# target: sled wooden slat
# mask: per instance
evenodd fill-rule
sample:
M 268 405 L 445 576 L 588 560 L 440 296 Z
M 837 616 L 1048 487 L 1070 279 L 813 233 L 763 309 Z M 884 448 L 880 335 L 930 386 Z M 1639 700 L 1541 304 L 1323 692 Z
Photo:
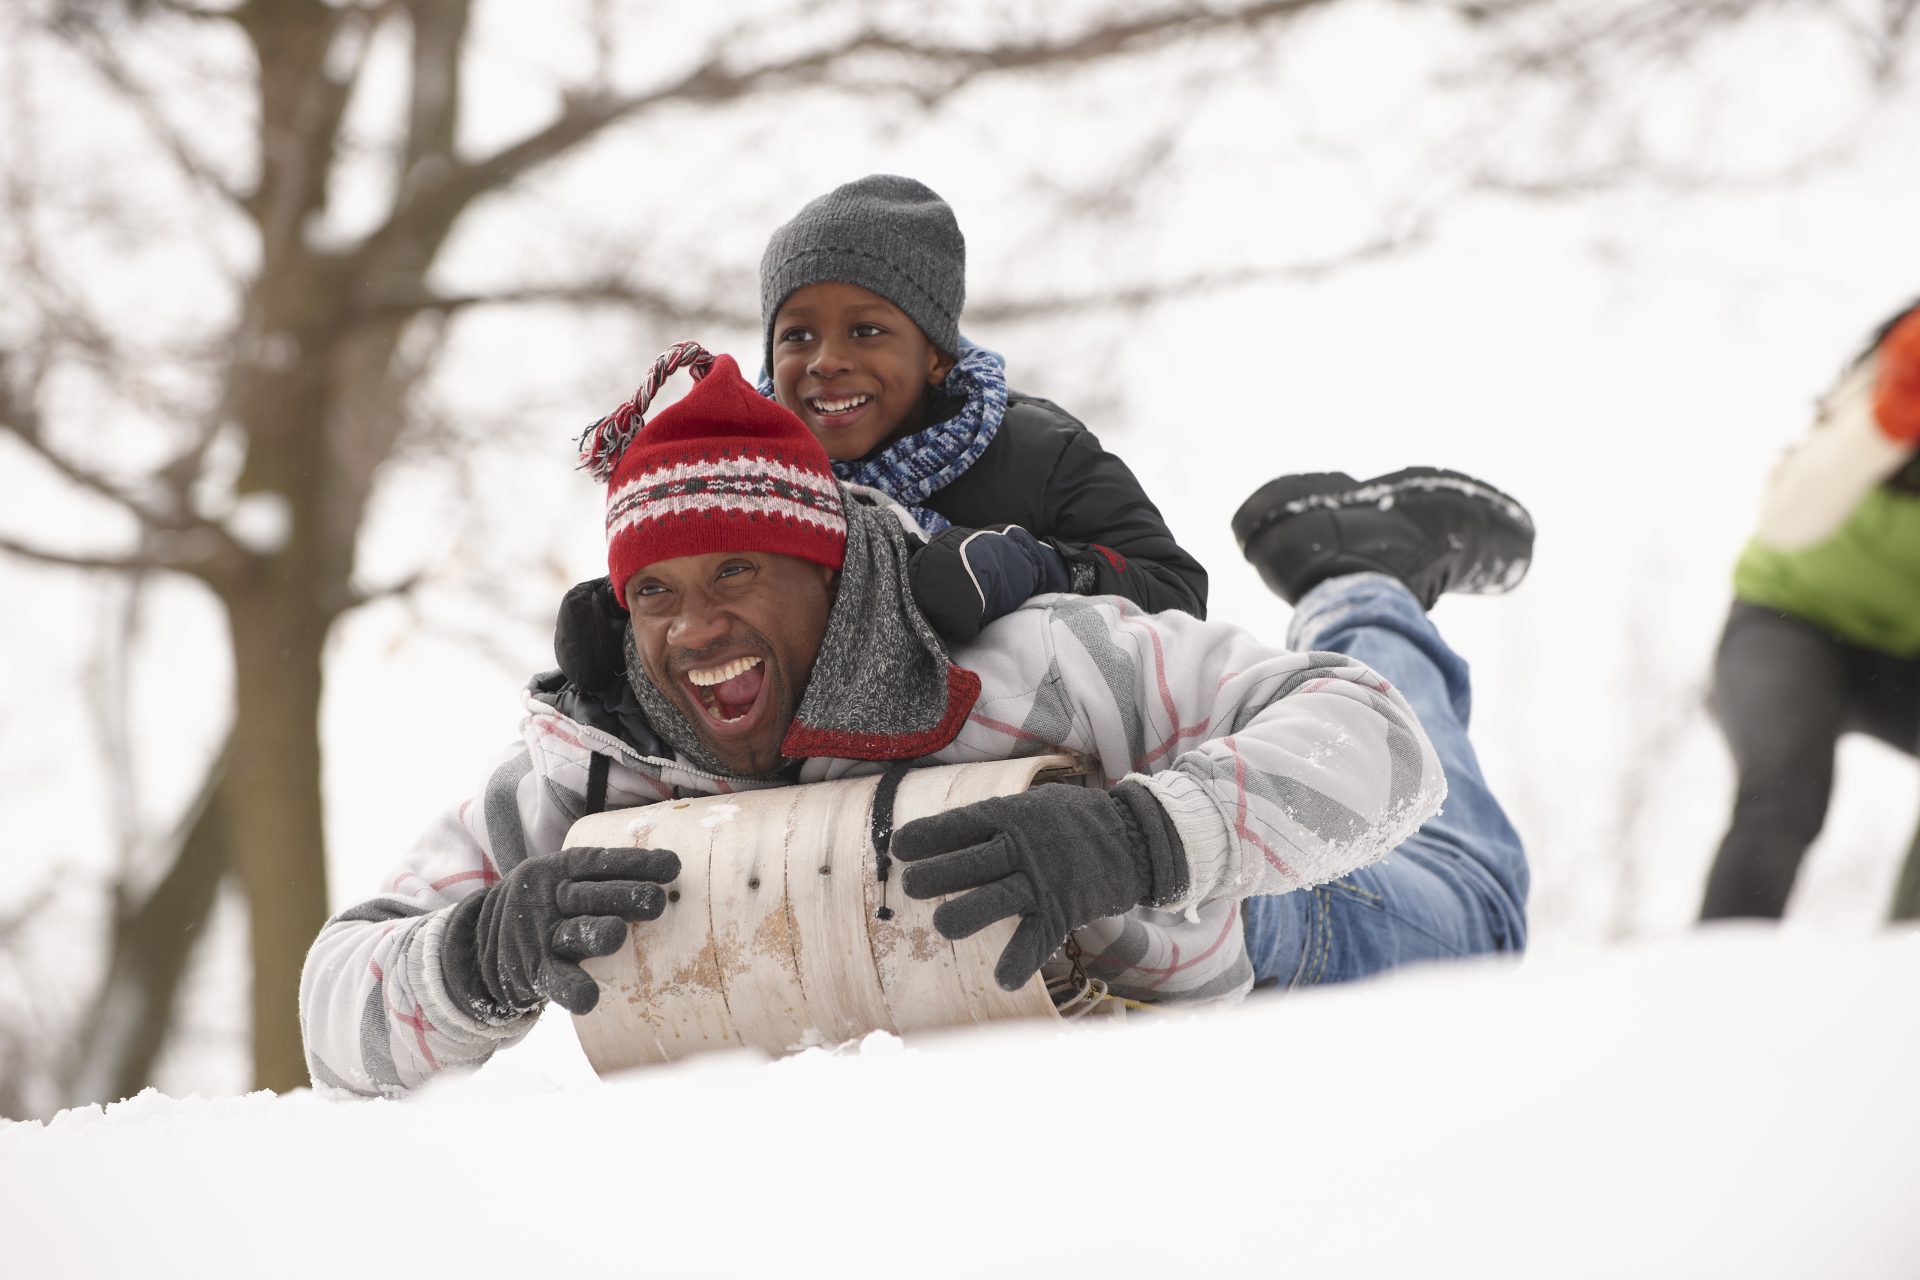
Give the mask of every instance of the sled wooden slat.
M 671 821 L 692 808 L 691 802 L 665 802 L 653 808 L 601 815 L 611 828 L 594 837 L 592 843 L 658 847 L 657 827 L 671 828 L 683 866 L 662 917 L 646 935 L 630 928 L 627 945 L 621 952 L 588 965 L 622 961 L 623 980 L 615 990 L 602 990 L 600 1006 L 623 1005 L 620 1031 L 611 1019 L 575 1020 L 588 1057 L 625 1052 L 623 1041 L 637 1035 L 652 1043 L 651 1055 L 669 1061 L 701 1051 L 735 1046 L 710 927 L 708 864 L 712 842 L 710 832 L 695 823 Z
M 683 870 L 662 918 L 633 926 L 621 952 L 585 963 L 603 989 L 597 1008 L 573 1022 L 589 1061 L 601 1074 L 743 1045 L 777 1054 L 884 1030 L 904 1034 L 1010 1018 L 1057 1017 L 1038 976 L 1016 993 L 1000 992 L 992 969 L 1015 924 L 1007 920 L 958 943 L 948 942 L 931 925 L 936 903 L 907 898 L 898 862 L 882 886 L 869 833 L 879 775 L 658 804 L 582 818 L 569 832 L 566 844 L 668 847 L 680 855 Z M 1068 756 L 914 769 L 901 779 L 894 802 L 894 825 L 992 796 L 1019 793 L 1039 779 L 1084 781 L 1087 771 Z
M 894 1030 L 867 941 L 863 885 L 872 864 L 866 829 L 874 778 L 820 784 L 821 794 L 794 796 L 788 817 L 786 851 L 788 895 L 801 943 L 799 950 L 800 978 L 806 992 L 816 1041 L 837 1042 L 877 1030 Z
M 784 844 L 755 840 L 737 858 L 709 859 L 710 919 L 731 1019 L 738 1038 L 744 1023 L 758 1039 L 779 1039 L 788 1044 L 801 1040 L 811 1019 L 798 967 L 796 937 L 788 902 Z
M 931 919 L 938 902 L 908 898 L 901 883 L 905 864 L 894 863 L 883 896 L 893 918 L 879 919 L 883 888 L 873 874 L 865 878 L 867 905 L 865 916 L 870 948 L 895 1029 L 900 1034 L 969 1024 L 977 1020 L 964 988 L 953 944 L 935 930 Z M 896 826 L 914 817 L 944 811 L 952 770 L 931 769 L 911 772 L 902 779 L 895 801 Z

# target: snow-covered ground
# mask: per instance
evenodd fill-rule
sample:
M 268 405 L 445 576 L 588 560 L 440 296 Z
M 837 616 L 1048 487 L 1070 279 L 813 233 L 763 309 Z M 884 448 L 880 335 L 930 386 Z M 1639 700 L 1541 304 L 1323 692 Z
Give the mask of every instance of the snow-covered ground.
M 1912 1277 L 1920 1267 L 1920 1020 L 1920 932 L 1854 939 L 1735 927 L 1598 954 L 1409 971 L 1370 984 L 1270 998 L 1218 1013 L 1142 1015 L 1103 1030 L 1018 1027 L 906 1044 L 885 1035 L 772 1063 L 742 1053 L 597 1082 L 559 1016 L 474 1076 L 443 1082 L 406 1101 L 338 1102 L 309 1093 L 175 1100 L 156 1094 L 0 1128 L 0 1211 L 8 1276 L 519 1275 L 1196 1275 L 1562 1277 Z
M 1018 1029 L 786 1059 L 712 1059 L 613 1083 L 594 1080 L 561 1016 L 480 1073 L 396 1103 L 246 1095 L 242 920 L 221 910 L 155 1095 L 0 1127 L 0 1277 L 667 1274 L 1906 1277 L 1920 1276 L 1920 936 L 1877 925 L 1916 813 L 1912 759 L 1859 739 L 1845 744 L 1833 814 L 1798 884 L 1788 929 L 1686 933 L 1731 791 L 1725 751 L 1700 705 L 1731 572 L 1768 466 L 1806 427 L 1807 407 L 1868 327 L 1914 294 L 1920 118 L 1912 91 L 1849 148 L 1789 180 L 1678 194 L 1639 186 L 1545 205 L 1519 197 L 1461 197 L 1423 248 L 1316 280 L 1249 282 L 1058 335 L 1051 316 L 974 333 L 1009 354 L 1016 385 L 1076 409 L 1135 469 L 1213 578 L 1212 615 L 1279 638 L 1288 615 L 1237 556 L 1226 515 L 1254 484 L 1285 471 L 1447 464 L 1480 474 L 1528 502 L 1541 527 L 1534 574 L 1510 599 L 1445 601 L 1435 616 L 1475 669 L 1475 745 L 1534 862 L 1533 951 L 1524 962 L 1405 973 L 1359 987 L 1261 999 L 1209 1016 L 1157 1014 L 1101 1030 Z M 482 567 L 506 621 L 434 597 L 359 611 L 333 637 L 324 725 L 333 906 L 366 897 L 417 832 L 467 791 L 514 728 L 521 680 L 548 660 L 547 603 L 601 557 L 599 495 L 569 468 L 571 432 L 632 385 L 632 353 L 545 317 L 474 318 L 447 367 L 451 411 L 528 402 L 530 429 L 455 478 L 397 467 L 361 548 L 368 583 L 401 580 L 434 555 Z M 128 697 L 139 787 L 102 797 L 89 635 L 120 620 L 87 583 L 11 560 L 0 562 L 0 723 L 0 919 L 54 888 L 23 960 L 0 954 L 0 1014 L 59 1028 L 90 984 L 123 826 L 169 827 L 228 715 L 222 624 L 199 591 L 163 581 L 145 595 Z M 969 237 L 976 296 L 1020 296 L 1074 245 L 1029 227 L 988 123 L 1033 113 L 1000 108 L 862 134 L 804 112 L 756 138 L 751 183 L 690 182 L 646 132 L 571 180 L 650 174 L 694 222 L 747 190 L 767 216 L 721 220 L 713 257 L 750 266 L 771 223 L 831 184 L 875 170 L 924 176 L 953 202 Z M 1119 257 L 1176 278 L 1197 246 L 1240 245 L 1249 264 L 1311 258 L 1310 214 L 1342 228 L 1339 173 L 1246 164 L 1243 120 L 1225 118 L 1182 145 L 1222 150 L 1221 182 L 1142 184 Z M 1741 82 L 1748 137 L 1774 139 L 1779 119 L 1848 84 L 1793 58 Z M 1359 31 L 1292 68 L 1390 110 L 1383 55 L 1410 46 Z M 70 497 L 7 454 L 9 529 L 71 526 Z M 1059 168 L 1131 148 L 1126 117 L 1053 129 Z M 1334 146 L 1328 161 L 1394 167 L 1397 152 Z M 690 335 L 737 354 L 758 349 L 755 332 Z M 498 74 L 481 99 L 525 123 Z M 512 261 L 494 234 L 474 234 L 465 253 Z M 493 539 L 453 546 L 477 510 Z

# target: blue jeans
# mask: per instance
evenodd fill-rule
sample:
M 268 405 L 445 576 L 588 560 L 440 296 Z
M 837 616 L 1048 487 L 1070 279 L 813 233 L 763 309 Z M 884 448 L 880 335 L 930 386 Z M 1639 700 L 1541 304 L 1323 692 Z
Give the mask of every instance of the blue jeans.
M 1443 810 L 1379 862 L 1332 882 L 1280 895 L 1252 897 L 1243 904 L 1248 948 L 1258 982 L 1296 986 L 1347 981 L 1418 961 L 1524 949 L 1529 870 L 1519 838 L 1487 787 L 1467 737 L 1470 697 L 1468 665 L 1448 647 L 1405 586 L 1387 575 L 1368 573 L 1332 578 L 1310 590 L 1297 605 L 1288 634 L 1289 649 L 1335 651 L 1366 663 L 1400 690 L 1414 709 L 1440 759 L 1449 787 Z

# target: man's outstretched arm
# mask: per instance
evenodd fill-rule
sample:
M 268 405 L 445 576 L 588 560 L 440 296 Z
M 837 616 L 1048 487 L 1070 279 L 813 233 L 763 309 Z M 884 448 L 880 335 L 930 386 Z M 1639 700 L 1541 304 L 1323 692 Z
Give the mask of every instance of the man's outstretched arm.
M 1055 597 L 1012 615 L 955 658 L 980 671 L 989 696 L 978 705 L 960 742 L 987 757 L 1045 743 L 1095 757 L 1110 783 L 1128 779 L 1156 798 L 1177 833 L 1187 868 L 1182 892 L 1151 904 L 1174 912 L 1204 901 L 1283 892 L 1333 879 L 1384 856 L 1438 809 L 1446 788 L 1439 761 L 1406 700 L 1371 668 L 1340 654 L 1287 652 L 1259 642 L 1243 630 L 1174 613 L 1147 615 L 1108 597 L 1084 601 Z
M 565 834 L 585 804 L 538 770 L 524 745 L 494 768 L 477 796 L 447 815 L 418 841 L 383 893 L 342 912 L 326 924 L 309 953 L 302 975 L 301 1017 L 309 1070 L 316 1084 L 371 1095 L 399 1095 L 446 1069 L 473 1068 L 526 1034 L 548 998 L 578 1012 L 590 1007 L 594 989 L 577 962 L 620 946 L 628 922 L 655 918 L 679 865 L 670 853 L 629 849 L 559 849 Z

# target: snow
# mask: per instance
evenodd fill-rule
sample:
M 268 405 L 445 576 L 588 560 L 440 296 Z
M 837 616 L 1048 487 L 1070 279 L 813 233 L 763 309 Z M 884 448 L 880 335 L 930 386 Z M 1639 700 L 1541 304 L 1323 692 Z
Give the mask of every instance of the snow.
M 1911 1087 L 1920 1074 L 1920 932 L 1858 938 L 1730 927 L 1598 953 L 1434 968 L 1207 1013 L 1139 1015 L 1107 1028 L 1008 1027 L 905 1044 L 889 1035 L 775 1062 L 733 1054 L 597 1082 L 558 1016 L 476 1075 L 442 1082 L 404 1101 L 341 1102 L 312 1093 L 176 1100 L 155 1093 L 0 1128 L 0 1183 L 10 1275 L 323 1276 L 429 1267 L 437 1274 L 867 1275 L 1258 1274 L 1369 1276 L 1911 1276 L 1920 1243 L 1920 1116 Z
M 712 805 L 707 817 L 703 818 L 700 825 L 704 828 L 710 828 L 731 822 L 739 811 L 739 805 L 728 803 Z

